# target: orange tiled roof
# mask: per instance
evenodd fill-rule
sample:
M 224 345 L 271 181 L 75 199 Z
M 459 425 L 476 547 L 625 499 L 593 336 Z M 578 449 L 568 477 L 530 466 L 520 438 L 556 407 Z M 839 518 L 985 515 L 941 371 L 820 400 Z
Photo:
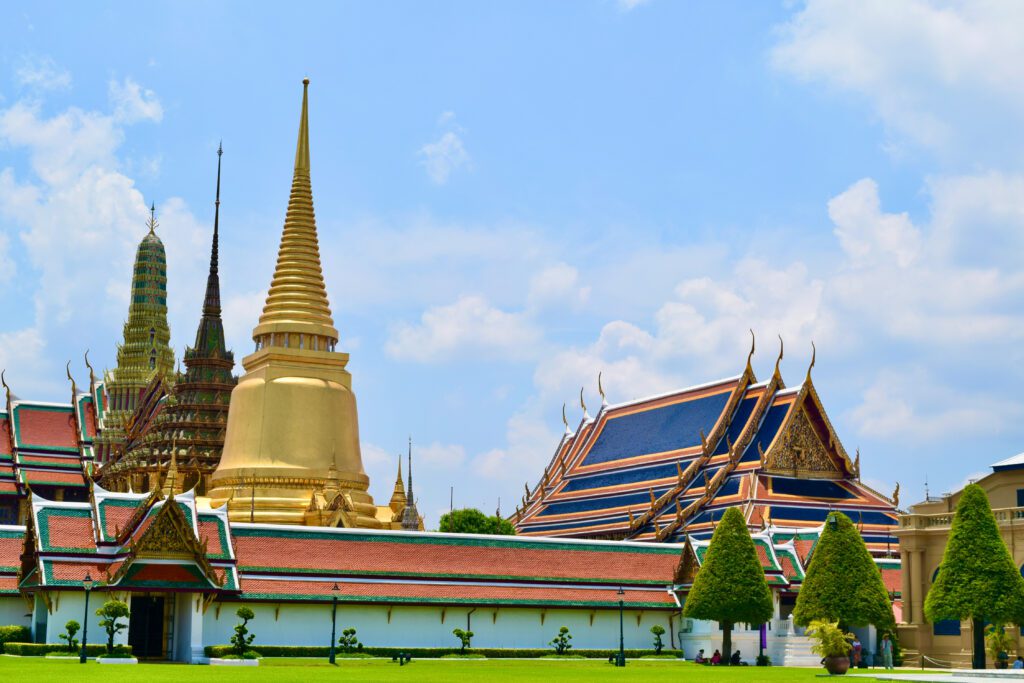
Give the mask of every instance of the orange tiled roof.
M 233 525 L 233 538 L 239 566 L 253 570 L 318 572 L 357 575 L 497 576 L 530 579 L 564 579 L 636 583 L 645 581 L 669 584 L 680 558 L 678 548 L 651 545 L 650 550 L 626 546 L 601 550 L 595 545 L 546 544 L 511 541 L 476 542 L 459 539 L 378 535 L 294 533 Z
M 33 483 L 54 484 L 85 485 L 84 475 L 80 472 L 72 471 L 62 471 L 40 470 L 21 468 L 21 479 L 31 484 Z
M 61 410 L 37 408 L 26 405 L 20 405 L 15 408 L 19 441 L 19 445 L 28 446 L 43 446 L 73 449 L 77 447 L 74 419 L 70 410 Z
M 0 529 L 0 572 L 12 569 L 17 570 L 21 563 L 20 557 L 24 541 L 24 529 L 19 527 L 9 527 L 5 529 Z
M 619 597 L 615 588 L 594 589 L 533 586 L 473 585 L 452 584 L 356 583 L 340 583 L 340 601 L 389 600 L 400 602 L 432 602 L 451 603 L 482 602 L 486 603 L 533 604 L 618 605 Z M 301 598 L 330 600 L 334 581 L 316 582 L 242 578 L 243 597 L 247 599 Z M 626 590 L 623 599 L 628 606 L 675 607 L 675 602 L 666 590 Z
M 9 420 L 7 416 L 0 417 L 0 455 L 11 455 L 12 451 L 11 445 L 12 439 Z

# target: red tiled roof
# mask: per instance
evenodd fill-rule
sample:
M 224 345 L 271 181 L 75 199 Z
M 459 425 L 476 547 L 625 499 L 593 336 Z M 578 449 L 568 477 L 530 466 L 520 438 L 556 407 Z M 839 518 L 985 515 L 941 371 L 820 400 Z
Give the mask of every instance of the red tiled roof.
M 887 591 L 898 593 L 900 593 L 902 589 L 901 574 L 901 568 L 882 568 L 881 571 L 883 582 Z
M 40 525 L 40 532 L 43 538 L 44 549 L 49 548 L 78 549 L 87 549 L 91 550 L 95 548 L 91 518 L 80 516 L 68 516 L 50 513 Z
M 80 585 L 87 573 L 96 581 L 106 581 L 106 573 L 114 574 L 121 562 L 74 562 L 43 560 L 47 570 L 46 580 L 48 584 L 59 583 L 75 584 Z
M 74 418 L 71 412 L 58 410 L 34 408 L 20 404 L 15 410 L 20 445 L 30 445 L 63 448 L 77 448 L 75 431 Z
M 220 534 L 220 523 L 199 517 L 199 539 L 207 541 L 207 554 L 213 556 L 226 555 L 228 550 L 222 546 Z
M 14 481 L 0 481 L 0 494 L 17 494 L 17 487 Z
M 97 435 L 97 428 L 95 416 L 90 400 L 86 405 L 83 405 L 84 420 L 85 432 L 88 437 L 93 438 Z
M 63 484 L 84 486 L 85 482 L 84 475 L 79 471 L 56 471 L 38 470 L 22 468 L 21 473 L 22 480 L 26 481 L 30 484 Z
M 786 578 L 791 580 L 799 577 L 799 573 L 791 557 L 788 553 L 779 553 L 778 556 L 783 573 Z
M 339 600 L 391 598 L 409 602 L 423 601 L 460 603 L 471 602 L 510 602 L 526 604 L 563 603 L 584 604 L 601 603 L 617 605 L 620 597 L 615 588 L 590 589 L 580 588 L 434 584 L 360 583 L 341 583 Z M 333 581 L 318 582 L 256 579 L 242 578 L 243 596 L 256 599 L 260 596 L 314 596 L 329 600 L 332 595 Z M 627 590 L 622 598 L 627 605 L 643 605 L 675 608 L 675 602 L 666 590 Z
M 800 560 L 806 567 L 808 559 L 816 541 L 812 539 L 802 539 L 798 538 L 793 541 Z
M 196 576 L 188 568 L 179 565 L 165 564 L 152 564 L 135 565 L 140 569 L 131 575 L 131 582 L 152 582 L 159 581 L 171 583 L 196 583 Z M 128 572 L 134 571 L 134 565 Z
M 13 452 L 11 447 L 12 441 L 9 418 L 5 417 L 0 418 L 0 455 L 9 455 Z
M 0 575 L 0 594 L 18 594 L 18 580 L 16 576 L 4 576 Z
M 20 557 L 24 541 L 23 535 L 5 531 L 0 533 L 0 571 L 4 568 L 15 568 L 20 567 L 21 561 Z
M 32 465 L 71 468 L 70 467 L 81 468 L 81 459 L 77 456 L 56 455 L 47 453 L 29 453 L 21 452 L 19 455 L 19 463 L 23 466 L 31 467 Z
M 611 549 L 604 551 L 583 547 L 577 550 L 568 545 L 548 546 L 503 542 L 496 547 L 466 542 L 426 541 L 412 542 L 392 541 L 379 537 L 369 540 L 356 535 L 351 536 L 322 534 L 315 537 L 293 538 L 267 530 L 264 535 L 252 536 L 252 530 L 235 527 L 232 534 L 239 566 L 287 570 L 315 570 L 345 574 L 409 574 L 473 576 L 511 576 L 525 578 L 555 578 L 633 582 L 657 581 L 669 584 L 680 558 L 679 552 L 664 553 Z

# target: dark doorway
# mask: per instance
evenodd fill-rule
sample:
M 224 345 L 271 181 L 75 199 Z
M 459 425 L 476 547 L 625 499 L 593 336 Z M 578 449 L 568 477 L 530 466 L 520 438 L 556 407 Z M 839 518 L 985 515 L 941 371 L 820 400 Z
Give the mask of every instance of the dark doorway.
M 164 597 L 150 597 L 132 596 L 128 640 L 134 655 L 139 658 L 159 658 L 163 656 L 164 624 Z

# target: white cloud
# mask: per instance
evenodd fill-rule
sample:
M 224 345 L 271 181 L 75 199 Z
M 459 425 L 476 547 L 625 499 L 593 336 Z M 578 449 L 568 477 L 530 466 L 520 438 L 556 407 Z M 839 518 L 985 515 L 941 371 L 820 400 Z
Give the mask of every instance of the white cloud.
M 444 130 L 436 141 L 424 144 L 418 152 L 420 162 L 424 167 L 430 179 L 437 185 L 445 185 L 453 173 L 459 169 L 472 169 L 472 161 L 465 147 L 461 135 L 464 131 L 455 121 L 455 114 L 451 111 L 446 111 L 441 114 L 438 120 L 438 126 Z
M 14 74 L 15 82 L 24 87 L 40 90 L 63 90 L 71 87 L 72 77 L 69 71 L 61 67 L 50 57 L 37 57 L 23 56 L 18 62 Z
M 475 352 L 490 356 L 499 356 L 520 359 L 534 355 L 542 336 L 539 328 L 523 314 L 506 312 L 491 305 L 482 296 L 462 296 L 454 304 L 432 307 L 424 312 L 418 325 L 401 324 L 395 328 L 386 346 L 387 352 L 392 356 L 400 359 L 427 362 L 452 358 L 456 353 Z
M 617 0 L 617 4 L 620 10 L 624 12 L 628 12 L 642 5 L 647 4 L 648 0 Z
M 806 81 L 821 82 L 836 90 L 855 93 L 866 99 L 890 131 L 901 139 L 947 154 L 961 154 L 976 161 L 979 155 L 1018 156 L 1024 142 L 1013 123 L 1024 115 L 1024 42 L 1018 29 L 1024 22 L 1024 5 L 1012 2 L 954 2 L 867 0 L 809 0 L 779 31 L 780 38 L 770 54 L 775 67 Z M 1007 148 L 1007 133 L 1014 143 Z
M 893 258 L 899 267 L 910 266 L 918 256 L 921 248 L 921 234 L 910 221 L 908 214 L 883 214 L 880 209 L 877 184 L 871 179 L 862 179 L 828 202 L 829 215 L 835 225 L 835 232 L 843 250 L 855 264 L 881 264 Z
M 419 151 L 421 162 L 425 168 L 430 179 L 436 184 L 441 185 L 446 184 L 454 170 L 470 166 L 470 158 L 459 135 L 451 131 L 442 134 L 440 138 L 434 142 L 423 145 Z
M 414 462 L 422 463 L 432 470 L 437 468 L 448 469 L 455 469 L 464 462 L 466 457 L 464 447 L 456 444 L 443 444 L 435 441 L 426 445 L 413 444 L 414 452 Z
M 955 433 L 961 436 L 997 434 L 1009 425 L 1019 422 L 1024 413 L 1024 407 L 987 394 L 975 394 L 953 389 L 940 383 L 921 367 L 880 370 L 871 385 L 864 390 L 861 403 L 851 412 L 851 416 L 860 433 L 864 436 L 910 443 L 921 442 L 934 442 Z
M 561 262 L 545 268 L 533 275 L 530 280 L 527 301 L 531 308 L 554 307 L 577 308 L 586 303 L 590 295 L 591 287 L 579 285 L 579 273 L 576 268 L 565 263 Z
M 129 124 L 144 121 L 160 122 L 163 117 L 163 107 L 153 90 L 143 88 L 130 78 L 126 78 L 122 81 L 112 80 L 108 83 L 109 91 L 109 99 L 114 108 L 114 119 L 119 122 Z

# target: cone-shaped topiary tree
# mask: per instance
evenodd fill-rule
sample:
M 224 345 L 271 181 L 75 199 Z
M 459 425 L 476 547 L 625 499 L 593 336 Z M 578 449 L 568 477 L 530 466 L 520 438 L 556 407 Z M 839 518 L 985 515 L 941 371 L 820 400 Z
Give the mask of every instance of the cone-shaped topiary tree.
M 926 618 L 932 622 L 945 619 L 972 620 L 974 668 L 985 668 L 984 621 L 1000 624 L 1024 622 L 1024 582 L 1001 535 L 984 490 L 979 485 L 971 484 L 963 488 L 937 577 L 925 599 L 924 609 Z
M 756 548 L 743 516 L 738 508 L 728 508 L 714 531 L 708 550 L 684 605 L 684 615 L 689 618 L 717 621 L 721 623 L 723 634 L 722 652 L 724 662 L 728 662 L 731 652 L 731 630 L 735 623 L 762 624 L 771 618 L 774 611 L 772 598 Z
M 845 514 L 833 511 L 827 517 L 823 532 L 814 548 L 805 578 L 800 588 L 794 612 L 794 620 L 798 625 L 807 626 L 814 620 L 837 621 L 843 631 L 871 624 L 882 630 L 893 629 L 895 624 L 891 603 L 878 566 L 873 560 L 857 528 Z

